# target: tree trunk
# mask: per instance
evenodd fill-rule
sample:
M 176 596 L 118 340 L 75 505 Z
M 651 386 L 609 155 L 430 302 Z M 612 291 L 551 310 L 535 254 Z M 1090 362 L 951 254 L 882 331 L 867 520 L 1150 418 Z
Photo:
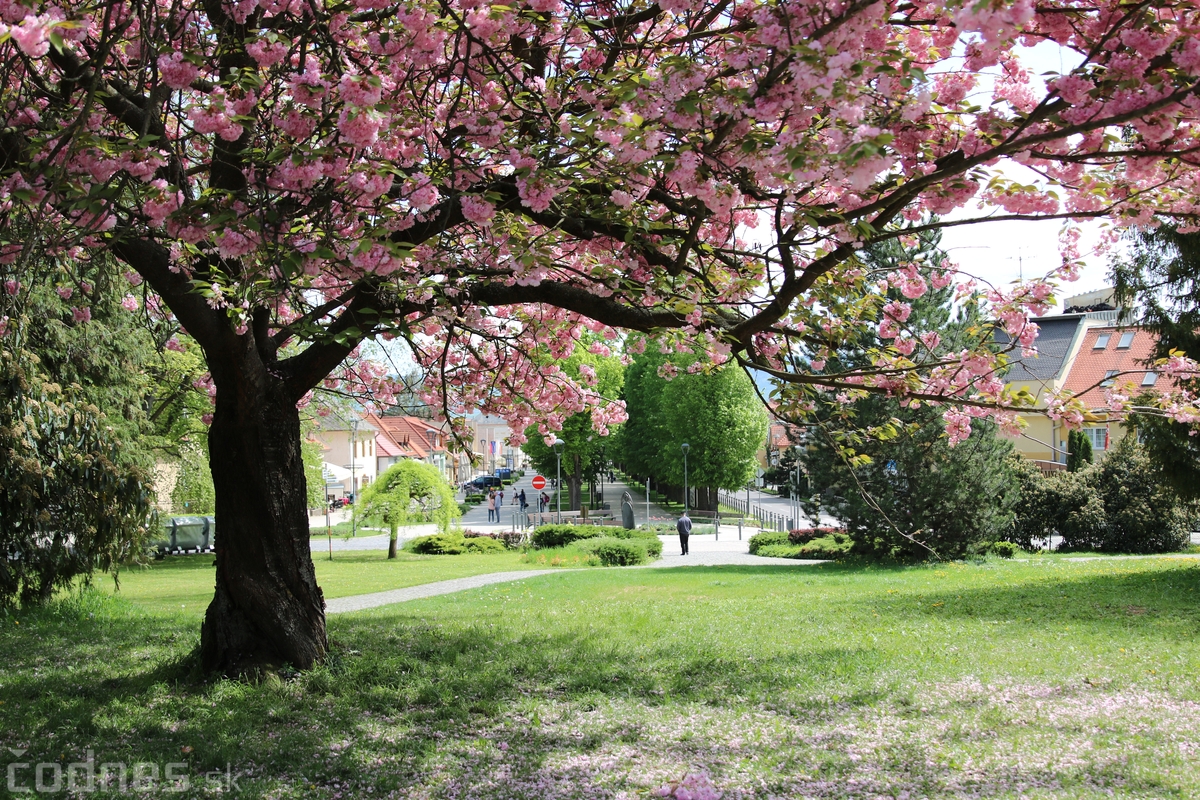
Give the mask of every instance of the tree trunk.
M 388 552 L 387 559 L 396 559 L 397 554 L 398 525 L 393 524 L 390 529 Z
M 217 389 L 216 407 L 209 435 L 210 460 L 216 496 L 216 589 L 201 630 L 201 658 L 204 669 L 230 674 L 250 673 L 287 664 L 307 670 L 326 655 L 327 647 L 323 595 L 316 582 L 309 541 L 304 468 L 301 457 L 299 416 L 293 396 L 253 358 L 227 352 L 228 359 L 212 370 Z
M 571 511 L 577 511 L 581 509 L 582 493 L 582 485 L 583 481 L 580 472 L 580 459 L 578 455 L 574 455 L 572 463 L 573 469 L 566 477 L 568 489 L 568 506 Z

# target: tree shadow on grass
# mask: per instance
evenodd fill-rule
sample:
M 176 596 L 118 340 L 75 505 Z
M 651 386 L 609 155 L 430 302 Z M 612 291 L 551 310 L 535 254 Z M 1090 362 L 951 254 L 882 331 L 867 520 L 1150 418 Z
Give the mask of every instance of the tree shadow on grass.
M 1200 592 L 1200 565 L 1170 570 L 1148 570 L 1141 566 L 1147 562 L 1090 562 L 1087 573 L 1079 574 L 1079 567 L 1060 567 L 1047 565 L 1050 570 L 1039 580 L 1024 580 L 1015 585 L 998 585 L 922 593 L 922 602 L 913 609 L 922 615 L 1011 621 L 1066 622 L 1122 632 L 1136 628 L 1148 633 L 1195 629 L 1200 619 L 1197 597 Z
M 442 603 L 431 617 L 427 606 L 402 606 L 331 619 L 332 655 L 327 664 L 302 675 L 253 683 L 201 679 L 195 671 L 196 619 L 138 614 L 114 599 L 24 615 L 20 624 L 0 624 L 0 649 L 7 657 L 0 683 L 0 746 L 29 749 L 27 761 L 71 759 L 91 747 L 99 760 L 187 762 L 192 775 L 233 766 L 243 789 L 228 796 L 265 797 L 286 786 L 295 796 L 352 797 L 436 783 L 435 795 L 461 795 L 471 781 L 495 780 L 497 796 L 546 797 L 571 784 L 580 796 L 603 793 L 604 774 L 594 761 L 615 748 L 679 763 L 719 764 L 737 754 L 738 727 L 747 716 L 782 729 L 799 724 L 817 732 L 815 741 L 763 746 L 780 751 L 779 782 L 792 772 L 813 772 L 834 785 L 857 774 L 843 754 L 848 719 L 882 710 L 900 719 L 896 700 L 872 679 L 891 657 L 887 651 L 851 643 L 832 645 L 815 640 L 765 655 L 689 639 L 615 634 L 604 620 L 592 630 L 586 618 L 565 626 L 547 616 L 539 629 L 536 615 L 552 613 L 554 603 L 539 605 L 516 622 L 481 595 Z M 1064 597 L 1078 599 L 1070 612 L 1104 630 L 1137 625 L 1149 636 L 1166 636 L 1164 624 L 1195 629 L 1194 596 L 1200 570 L 1141 572 L 1133 570 L 1049 575 L 1046 581 L 957 589 L 951 593 L 908 587 L 894 612 L 899 619 L 915 615 L 1023 620 L 1063 612 Z M 707 577 L 797 574 L 793 567 L 766 565 L 681 568 Z M 1032 766 L 991 776 L 1005 785 L 1042 785 L 1057 775 Z M 894 768 L 901 783 L 926 762 L 919 748 Z M 815 766 L 799 763 L 816 752 L 825 760 Z M 1177 794 L 1164 783 L 1161 797 Z M 920 778 L 938 785 L 937 773 Z

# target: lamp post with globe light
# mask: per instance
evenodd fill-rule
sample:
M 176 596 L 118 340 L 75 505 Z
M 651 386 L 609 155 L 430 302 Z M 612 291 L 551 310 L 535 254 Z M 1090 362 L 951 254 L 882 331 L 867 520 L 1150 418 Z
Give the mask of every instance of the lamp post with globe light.
M 684 493 L 684 514 L 686 515 L 689 509 L 689 495 L 687 458 L 690 447 L 689 443 L 684 442 L 681 446 L 684 462 L 684 476 L 685 480 Z
M 556 513 L 558 517 L 558 522 L 561 523 L 561 455 L 565 446 L 565 442 L 560 438 L 556 437 L 553 443 L 553 448 L 556 454 Z

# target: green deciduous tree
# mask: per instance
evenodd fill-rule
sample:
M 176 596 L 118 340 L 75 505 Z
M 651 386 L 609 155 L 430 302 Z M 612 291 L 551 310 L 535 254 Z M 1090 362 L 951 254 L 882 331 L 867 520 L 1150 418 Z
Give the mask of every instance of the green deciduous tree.
M 416 523 L 436 523 L 440 532 L 445 533 L 460 514 L 453 489 L 435 466 L 410 459 L 404 459 L 391 466 L 374 481 L 362 489 L 354 507 L 354 515 L 363 519 L 380 521 L 389 527 L 388 559 L 395 559 L 399 527 Z
M 689 443 L 687 485 L 698 488 L 698 508 L 716 510 L 716 489 L 739 489 L 753 476 L 758 463 L 755 456 L 764 445 L 767 431 L 767 412 L 745 371 L 732 366 L 689 373 L 688 368 L 695 363 L 694 357 L 679 354 L 665 355 L 653 347 L 635 356 L 627 371 L 625 398 L 629 415 L 621 441 L 622 459 L 630 473 L 647 476 L 674 487 L 684 486 L 683 442 Z
M 596 432 L 590 412 L 576 413 L 565 420 L 560 431 L 552 432 L 565 443 L 560 457 L 563 481 L 568 490 L 568 510 L 580 510 L 582 503 L 582 489 L 585 481 L 594 481 L 599 470 L 606 468 L 610 457 L 611 439 Z M 586 339 L 570 357 L 558 365 L 571 378 L 591 383 L 594 389 L 605 397 L 616 398 L 621 394 L 624 378 L 624 368 L 617 356 L 602 356 L 589 352 Z M 525 430 L 526 441 L 522 447 L 535 469 L 545 475 L 554 476 L 559 463 L 554 450 L 545 442 L 545 436 L 550 432 L 537 425 L 532 425 Z

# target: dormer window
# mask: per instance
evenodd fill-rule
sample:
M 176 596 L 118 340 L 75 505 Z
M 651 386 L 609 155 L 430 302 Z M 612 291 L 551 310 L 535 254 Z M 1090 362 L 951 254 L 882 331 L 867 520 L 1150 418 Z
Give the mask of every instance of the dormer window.
M 1112 386 L 1114 382 L 1115 377 L 1119 374 L 1119 370 L 1107 370 L 1104 379 L 1100 382 L 1099 387 L 1105 387 Z
M 1106 348 L 1110 340 L 1112 334 L 1104 333 L 1098 336 L 1093 348 L 1094 349 L 1102 350 Z
M 1130 348 L 1135 335 L 1133 331 L 1122 332 L 1116 349 L 1126 349 Z

